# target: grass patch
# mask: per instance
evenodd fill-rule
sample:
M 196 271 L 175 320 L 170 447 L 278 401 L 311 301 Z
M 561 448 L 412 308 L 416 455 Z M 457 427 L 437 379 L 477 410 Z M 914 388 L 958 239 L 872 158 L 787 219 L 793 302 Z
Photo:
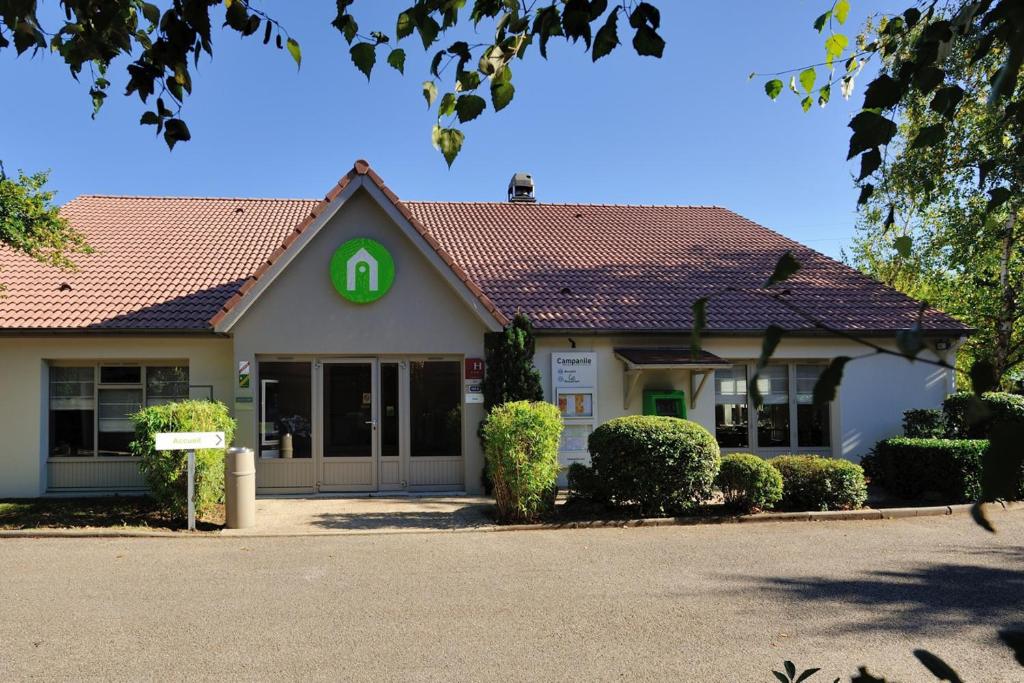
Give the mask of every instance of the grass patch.
M 181 529 L 186 527 L 185 522 L 169 519 L 151 497 L 112 496 L 93 498 L 49 498 L 14 500 L 0 500 L 0 529 L 113 528 L 145 528 L 158 530 Z M 223 505 L 218 505 L 204 518 L 197 520 L 197 530 L 220 530 L 224 521 Z

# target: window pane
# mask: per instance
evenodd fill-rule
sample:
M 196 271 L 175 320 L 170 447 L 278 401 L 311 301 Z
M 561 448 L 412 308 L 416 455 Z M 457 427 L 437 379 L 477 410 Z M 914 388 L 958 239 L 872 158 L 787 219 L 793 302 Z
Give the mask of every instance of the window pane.
M 373 452 L 373 439 L 372 422 L 373 418 L 372 367 L 371 363 L 332 363 L 323 365 L 324 421 L 324 440 L 323 453 L 325 457 L 371 457 Z
M 784 403 L 764 404 L 758 412 L 758 447 L 762 448 L 779 447 L 790 447 L 789 416 L 789 403 Z
M 830 408 L 828 404 L 819 406 L 801 403 L 797 408 L 798 445 L 802 447 L 830 447 Z
M 757 379 L 757 386 L 763 398 L 764 404 L 788 404 L 789 400 L 788 373 L 788 366 L 782 365 L 769 365 L 761 370 Z
M 818 365 L 796 365 L 796 396 L 798 404 L 808 404 L 813 402 L 813 393 L 814 387 L 817 381 L 824 369 L 824 366 Z
M 100 384 L 141 384 L 141 366 L 100 366 Z
M 462 429 L 461 400 L 462 383 L 461 364 L 457 361 L 413 361 L 410 366 L 411 456 L 420 457 L 461 456 Z
M 747 447 L 749 442 L 749 418 L 747 404 L 747 368 L 741 364 L 728 369 L 719 369 L 715 371 L 715 429 L 716 439 L 721 447 Z
M 720 447 L 747 447 L 749 442 L 748 415 L 748 408 L 745 404 L 716 404 L 716 420 L 715 435 Z
M 397 457 L 399 453 L 399 365 L 395 363 L 381 363 L 381 457 Z
M 312 454 L 311 421 L 311 364 L 307 362 L 259 362 L 258 369 L 261 389 L 260 410 L 266 412 L 260 415 L 260 434 L 259 445 L 261 457 L 276 457 L 280 455 L 280 444 L 281 434 L 292 433 L 292 458 L 310 458 Z
M 150 406 L 185 400 L 189 398 L 189 375 L 187 366 L 147 366 L 146 371 L 146 404 Z
M 49 372 L 49 455 L 56 457 L 72 457 L 93 456 L 95 452 L 94 434 L 95 404 L 94 396 L 95 366 L 77 367 L 50 367 Z
M 715 385 L 716 403 L 747 403 L 746 366 L 735 366 L 729 369 L 720 369 L 715 371 Z
M 98 393 L 98 450 L 100 455 L 130 455 L 129 443 L 134 439 L 134 426 L 130 416 L 142 408 L 142 389 L 105 389 L 101 387 Z

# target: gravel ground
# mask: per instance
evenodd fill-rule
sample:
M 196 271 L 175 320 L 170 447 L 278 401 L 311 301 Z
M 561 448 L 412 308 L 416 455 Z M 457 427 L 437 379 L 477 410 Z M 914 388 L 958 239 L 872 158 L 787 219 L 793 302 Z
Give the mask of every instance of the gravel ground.
M 1024 513 L 994 514 L 1000 534 L 988 535 L 962 516 L 875 521 L 478 533 L 438 533 L 292 538 L 94 539 L 0 539 L 0 679 L 93 680 L 580 680 L 775 681 L 770 672 L 789 657 L 801 667 L 825 667 L 810 683 L 849 676 L 861 663 L 893 680 L 932 681 L 911 654 L 919 646 L 939 654 L 971 682 L 1024 681 L 1024 671 L 994 636 L 998 627 L 1024 624 Z

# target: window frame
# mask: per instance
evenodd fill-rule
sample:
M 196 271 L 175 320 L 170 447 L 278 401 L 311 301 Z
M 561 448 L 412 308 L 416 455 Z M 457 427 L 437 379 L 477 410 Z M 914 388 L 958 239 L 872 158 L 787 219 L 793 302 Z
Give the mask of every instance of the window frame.
M 122 389 L 141 390 L 141 406 L 147 406 L 147 367 L 184 367 L 189 374 L 188 393 L 182 400 L 188 400 L 191 393 L 191 367 L 188 359 L 90 360 L 67 359 L 53 359 L 46 362 L 46 382 L 45 412 L 46 426 L 44 431 L 46 440 L 44 452 L 46 461 L 81 462 L 91 462 L 137 460 L 135 455 L 99 455 L 100 394 L 101 390 Z M 52 456 L 51 431 L 51 369 L 60 367 L 93 368 L 93 420 L 93 439 L 91 455 L 63 456 Z M 140 383 L 114 383 L 100 384 L 101 367 L 115 367 L 118 366 L 140 367 Z
M 757 430 L 757 410 L 749 394 L 749 385 L 757 366 L 756 361 L 741 360 L 731 363 L 732 366 L 744 366 L 747 371 L 748 393 L 747 399 L 748 419 L 748 447 L 721 447 L 723 453 L 747 452 L 751 451 L 771 456 L 789 453 L 813 453 L 823 455 L 834 455 L 837 451 L 836 439 L 839 431 L 836 427 L 840 398 L 839 394 L 828 404 L 829 414 L 829 446 L 799 446 L 799 436 L 796 367 L 809 365 L 827 367 L 829 360 L 817 359 L 794 358 L 769 362 L 770 366 L 787 366 L 788 387 L 789 425 L 790 447 L 763 447 L 759 444 Z M 713 408 L 718 405 L 716 398 Z

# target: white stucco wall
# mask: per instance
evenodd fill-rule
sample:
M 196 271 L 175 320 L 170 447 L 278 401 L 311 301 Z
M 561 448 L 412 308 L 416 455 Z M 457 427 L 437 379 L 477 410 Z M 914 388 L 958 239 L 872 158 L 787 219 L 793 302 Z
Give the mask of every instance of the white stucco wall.
M 35 497 L 46 492 L 46 455 L 48 451 L 48 360 L 99 361 L 187 361 L 191 385 L 212 385 L 215 400 L 231 404 L 231 340 L 218 337 L 147 337 L 120 335 L 58 336 L 36 337 L 26 336 L 0 337 L 0 474 L 0 497 Z
M 939 408 L 944 397 L 955 389 L 953 371 L 884 354 L 877 354 L 849 362 L 832 413 L 832 454 L 857 461 L 878 441 L 901 433 L 902 411 L 914 408 Z M 535 362 L 542 375 L 546 398 L 551 401 L 551 351 L 592 351 L 598 353 L 598 423 L 623 415 L 642 414 L 642 394 L 644 389 L 673 389 L 686 391 L 688 416 L 714 433 L 714 377 L 709 378 L 694 407 L 690 407 L 691 391 L 689 370 L 660 370 L 644 372 L 628 406 L 623 403 L 625 373 L 623 363 L 614 356 L 615 347 L 687 347 L 690 339 L 679 336 L 601 336 L 564 335 L 539 337 Z M 855 356 L 863 354 L 867 349 L 852 342 L 827 338 L 789 338 L 782 341 L 773 357 L 773 361 L 825 361 L 840 355 Z M 761 338 L 708 337 L 703 340 L 704 349 L 732 362 L 756 362 L 761 350 Z M 937 355 L 929 350 L 922 357 L 936 359 Z M 792 448 L 785 451 L 807 451 L 822 450 Z M 894 341 L 883 344 L 895 350 Z M 577 343 L 572 349 L 569 336 Z M 951 352 L 945 360 L 954 361 Z M 766 455 L 776 451 L 757 451 Z

